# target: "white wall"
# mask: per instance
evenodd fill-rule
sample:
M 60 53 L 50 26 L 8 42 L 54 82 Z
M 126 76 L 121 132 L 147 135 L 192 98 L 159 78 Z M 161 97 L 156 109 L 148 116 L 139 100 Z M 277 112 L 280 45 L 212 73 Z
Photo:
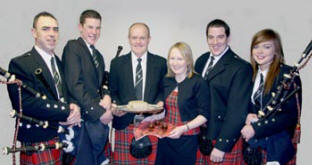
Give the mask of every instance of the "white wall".
M 153 1 L 143 0 L 46 0 L 29 0 L 25 1 L 11 0 L 10 1 L 2 2 L 0 8 L 0 20 L 1 24 L 0 29 L 1 42 L 0 47 L 0 67 L 7 68 L 10 59 L 27 51 L 31 48 L 34 42 L 30 32 L 33 18 L 36 14 L 44 10 L 52 13 L 58 18 L 59 22 L 61 36 L 56 52 L 60 57 L 63 48 L 67 40 L 77 38 L 79 34 L 77 28 L 79 16 L 82 11 L 90 8 L 99 11 L 103 18 L 102 23 L 102 36 L 96 46 L 105 56 L 107 70 L 111 59 L 114 57 L 118 45 L 123 45 L 124 49 L 121 53 L 126 53 L 130 50 L 127 41 L 127 32 L 129 26 L 134 22 L 140 21 L 146 23 L 150 26 L 152 38 L 149 48 L 151 52 L 158 53 L 166 58 L 168 49 L 172 44 L 178 41 L 185 41 L 192 47 L 195 59 L 202 53 L 208 50 L 205 38 L 205 28 L 208 22 L 216 18 L 224 19 L 231 26 L 231 47 L 244 59 L 249 60 L 249 48 L 252 35 L 263 28 L 272 28 L 279 32 L 282 38 L 287 63 L 293 65 L 298 59 L 304 49 L 312 37 L 312 14 L 311 10 L 312 2 L 308 0 L 287 1 L 283 0 L 278 0 L 272 1 L 267 0 L 257 1 L 246 0 L 226 1 L 221 0 L 217 1 L 205 0 L 190 1 L 184 0 L 157 0 Z M 298 161 L 299 165 L 309 164 L 309 147 L 312 147 L 310 139 L 312 137 L 311 130 L 307 126 L 312 124 L 311 120 L 312 112 L 308 109 L 312 106 L 312 102 L 307 100 L 312 97 L 311 89 L 312 78 L 308 75 L 311 71 L 312 66 L 311 61 L 301 72 L 301 76 L 303 84 L 302 138 L 299 146 Z M 0 85 L 0 105 L 1 109 L 0 114 L 0 130 L 2 134 L 0 137 L 0 146 L 10 146 L 12 143 L 14 121 L 8 115 L 10 108 L 11 108 L 5 85 Z M 11 156 L 2 156 L 1 154 L 0 159 L 1 164 L 11 164 Z

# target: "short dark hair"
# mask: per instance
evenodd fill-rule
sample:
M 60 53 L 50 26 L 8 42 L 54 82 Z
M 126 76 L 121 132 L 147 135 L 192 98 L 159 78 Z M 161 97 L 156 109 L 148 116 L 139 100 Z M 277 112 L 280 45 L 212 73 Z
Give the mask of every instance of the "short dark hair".
M 227 23 L 224 21 L 220 19 L 216 19 L 207 24 L 206 31 L 206 37 L 208 37 L 208 31 L 210 27 L 223 27 L 225 30 L 226 36 L 229 37 L 230 35 L 230 29 Z
M 101 16 L 97 11 L 90 9 L 83 11 L 80 16 L 80 23 L 82 26 L 85 22 L 86 18 L 90 18 L 99 19 L 101 22 Z
M 50 17 L 57 21 L 57 20 L 51 13 L 44 11 L 39 13 L 34 17 L 33 24 L 33 28 L 36 28 L 36 24 L 37 24 L 39 18 L 42 17 Z

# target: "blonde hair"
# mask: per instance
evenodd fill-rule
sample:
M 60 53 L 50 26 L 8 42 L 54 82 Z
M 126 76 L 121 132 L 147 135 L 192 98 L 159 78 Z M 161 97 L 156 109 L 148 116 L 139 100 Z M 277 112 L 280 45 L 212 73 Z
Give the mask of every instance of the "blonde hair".
M 171 52 L 174 48 L 178 49 L 185 61 L 186 61 L 187 65 L 187 77 L 190 78 L 193 76 L 194 72 L 193 62 L 192 51 L 190 47 L 187 43 L 183 42 L 178 42 L 171 46 L 168 52 L 167 65 L 168 71 L 166 76 L 169 77 L 174 77 L 175 75 L 175 74 L 171 69 L 169 65 L 170 54 Z

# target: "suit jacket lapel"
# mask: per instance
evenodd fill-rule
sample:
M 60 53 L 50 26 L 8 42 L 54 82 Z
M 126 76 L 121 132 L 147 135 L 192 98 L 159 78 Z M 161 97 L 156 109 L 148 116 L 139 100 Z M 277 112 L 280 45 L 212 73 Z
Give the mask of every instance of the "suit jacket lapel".
M 211 55 L 207 54 L 205 55 L 204 55 L 203 59 L 200 61 L 198 71 L 200 74 L 201 76 L 204 71 L 204 68 L 210 56 Z
M 231 50 L 229 49 L 221 58 L 215 65 L 208 75 L 208 76 L 207 80 L 211 80 L 212 79 L 220 73 L 224 71 L 225 69 L 225 65 L 229 64 L 229 62 L 230 64 L 233 58 L 234 58 Z
M 65 84 L 65 79 L 62 66 L 60 59 L 56 56 L 54 57 L 56 57 L 56 61 L 59 72 L 61 78 L 62 88 L 63 98 L 64 96 L 66 103 L 68 99 L 67 91 L 67 88 Z
M 78 42 L 83 46 L 80 47 L 82 47 L 84 52 L 82 53 L 84 57 L 83 56 L 83 60 L 84 58 L 88 59 L 85 61 L 90 63 L 88 64 L 94 68 L 94 72 L 89 74 L 91 75 L 89 76 L 92 76 L 95 80 L 96 78 L 97 82 L 101 82 L 99 80 L 98 73 L 97 75 L 98 72 L 93 62 L 92 55 L 85 42 L 81 37 L 78 38 Z M 82 67 L 84 67 L 83 65 Z
M 155 68 L 154 70 L 153 56 L 149 53 L 147 53 L 146 71 L 145 85 L 144 94 L 144 100 L 146 100 L 148 98 L 150 91 L 153 79 L 153 77 L 154 73 L 153 75 Z
M 130 96 L 134 96 L 134 98 L 136 98 L 136 94 L 135 93 L 137 92 L 135 92 L 133 76 L 136 73 L 133 73 L 132 66 L 132 61 L 131 52 L 126 55 L 125 56 L 125 64 L 123 66 L 123 74 L 125 74 L 125 80 L 123 81 L 126 81 L 125 85 L 127 85 L 130 90 L 131 91 Z
M 37 76 L 42 76 L 42 80 L 40 79 L 46 88 L 47 89 L 48 89 L 56 100 L 58 100 L 57 92 L 56 89 L 54 81 L 54 79 L 51 74 L 51 73 L 46 64 L 42 58 L 37 51 L 33 47 L 31 55 L 32 54 L 34 57 L 35 62 L 36 60 L 37 67 L 35 68 L 40 68 L 42 69 L 42 73 L 39 74 L 42 74 Z

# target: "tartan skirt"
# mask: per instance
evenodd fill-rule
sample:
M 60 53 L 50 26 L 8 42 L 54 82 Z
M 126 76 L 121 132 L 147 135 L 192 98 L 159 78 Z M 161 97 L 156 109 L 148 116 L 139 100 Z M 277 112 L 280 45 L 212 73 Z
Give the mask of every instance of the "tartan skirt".
M 196 165 L 241 165 L 244 163 L 243 160 L 242 147 L 243 149 L 243 140 L 244 139 L 240 138 L 239 139 L 233 147 L 231 151 L 232 152 L 226 152 L 223 159 L 223 162 L 217 163 L 210 161 L 210 155 L 203 155 L 199 150 L 198 148 L 197 152 L 197 156 Z M 212 141 L 213 145 L 217 142 L 214 140 Z
M 115 149 L 113 153 L 113 157 L 112 164 L 117 165 L 154 165 L 156 158 L 157 146 L 158 138 L 155 136 L 147 136 L 149 137 L 152 144 L 152 152 L 148 157 L 141 159 L 134 158 L 130 153 L 130 147 L 131 141 L 134 136 L 133 135 L 133 128 L 135 127 L 131 123 L 128 127 L 122 130 L 116 130 L 115 133 Z
M 20 155 L 20 165 L 61 165 L 61 158 L 62 150 L 58 149 L 45 149 L 47 150 L 29 153 L 21 152 Z M 41 142 L 28 144 L 26 145 L 31 145 L 33 146 L 38 145 L 42 143 L 46 145 L 53 144 L 54 144 L 58 141 L 57 138 L 45 142 Z M 23 143 L 22 145 L 24 145 Z

